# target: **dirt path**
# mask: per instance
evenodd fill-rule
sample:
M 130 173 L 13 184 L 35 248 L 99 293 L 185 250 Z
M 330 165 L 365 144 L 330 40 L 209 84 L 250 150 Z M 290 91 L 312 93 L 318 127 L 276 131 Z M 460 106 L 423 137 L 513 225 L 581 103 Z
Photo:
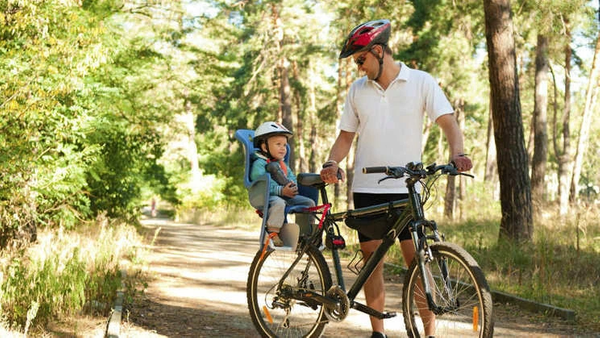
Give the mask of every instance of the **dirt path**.
M 258 337 L 247 312 L 245 286 L 249 266 L 258 247 L 257 233 L 202 225 L 179 224 L 164 220 L 145 220 L 144 227 L 151 232 L 161 226 L 161 230 L 151 256 L 150 268 L 151 278 L 145 295 L 136 297 L 133 303 L 126 306 L 121 331 L 121 337 L 237 337 L 251 338 Z M 540 317 L 503 304 L 495 304 L 496 318 L 495 337 L 600 337 L 600 334 L 575 334 L 575 327 L 556 319 Z M 352 310 L 345 322 L 328 324 L 324 336 L 340 338 L 368 337 L 371 333 L 367 315 Z M 389 280 L 386 285 L 387 295 L 387 310 L 400 312 L 397 318 L 386 320 L 386 331 L 390 337 L 406 337 L 400 310 L 401 284 Z

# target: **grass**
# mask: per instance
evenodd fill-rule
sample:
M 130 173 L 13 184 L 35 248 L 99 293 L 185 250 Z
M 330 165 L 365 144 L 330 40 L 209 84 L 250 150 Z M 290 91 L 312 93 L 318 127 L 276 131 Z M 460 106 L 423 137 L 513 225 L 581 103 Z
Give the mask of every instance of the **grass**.
M 26 336 L 34 332 L 43 332 L 50 322 L 82 315 L 97 315 L 106 317 L 111 310 L 115 297 L 116 291 L 121 285 L 121 269 L 140 270 L 143 260 L 142 240 L 133 226 L 121 224 L 109 224 L 106 219 L 80 226 L 77 231 L 68 231 L 64 229 L 44 229 L 39 231 L 37 241 L 26 248 L 3 250 L 0 261 L 0 304 L 2 325 L 0 332 L 13 332 L 15 336 L 22 334 Z

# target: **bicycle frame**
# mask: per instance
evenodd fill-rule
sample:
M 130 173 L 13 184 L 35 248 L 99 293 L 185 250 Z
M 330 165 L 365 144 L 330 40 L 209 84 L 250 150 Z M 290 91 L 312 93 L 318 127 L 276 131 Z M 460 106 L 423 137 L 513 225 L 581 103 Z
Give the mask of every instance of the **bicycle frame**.
M 418 179 L 407 178 L 407 186 L 409 191 L 408 198 L 392 202 L 391 208 L 389 203 L 333 213 L 328 209 L 323 216 L 323 226 L 307 240 L 308 244 L 321 237 L 324 231 L 328 237 L 333 232 L 333 228 L 338 221 L 342 221 L 349 216 L 366 216 L 390 209 L 404 208 L 396 222 L 384 237 L 376 250 L 366 262 L 349 291 L 346 292 L 341 263 L 337 247 L 331 248 L 334 268 L 339 287 L 345 292 L 350 302 L 350 307 L 380 319 L 393 317 L 395 314 L 382 313 L 355 301 L 358 294 L 370 276 L 395 242 L 397 237 L 405 228 L 409 227 L 420 269 L 424 290 L 428 303 L 429 309 L 435 313 L 444 312 L 436 306 L 432 296 L 429 279 L 425 277 L 425 267 L 424 260 L 426 256 L 426 239 L 440 240 L 436 224 L 425 219 L 420 195 L 416 190 L 415 185 Z M 309 296 L 325 304 L 336 304 L 335 300 L 309 292 Z M 324 183 L 318 187 L 324 206 L 329 203 Z M 288 272 L 292 270 L 299 261 L 306 250 L 304 245 Z M 425 237 L 423 227 L 427 227 L 434 232 L 432 236 Z M 289 273 L 285 273 L 281 280 L 285 280 Z

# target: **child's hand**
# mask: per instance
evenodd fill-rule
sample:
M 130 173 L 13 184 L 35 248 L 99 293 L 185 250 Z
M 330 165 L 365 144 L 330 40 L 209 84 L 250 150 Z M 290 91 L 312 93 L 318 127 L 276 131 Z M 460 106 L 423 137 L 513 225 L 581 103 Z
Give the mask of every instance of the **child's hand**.
M 282 192 L 283 195 L 290 198 L 295 197 L 298 193 L 298 187 L 293 182 L 289 182 L 286 186 L 283 187 Z

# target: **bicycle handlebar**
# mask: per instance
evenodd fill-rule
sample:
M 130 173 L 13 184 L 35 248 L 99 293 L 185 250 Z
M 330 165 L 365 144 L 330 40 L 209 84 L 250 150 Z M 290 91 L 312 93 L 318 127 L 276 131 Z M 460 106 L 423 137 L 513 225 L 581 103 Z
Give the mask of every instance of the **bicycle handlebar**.
M 399 166 L 384 166 L 366 167 L 361 170 L 365 174 L 381 173 L 385 174 L 390 178 L 394 178 L 396 179 L 401 178 L 407 175 L 411 177 L 419 179 L 436 174 L 440 170 L 442 174 L 446 174 L 454 176 L 459 175 L 467 176 L 473 178 L 473 175 L 460 172 L 456 169 L 456 166 L 452 163 L 441 165 L 437 165 L 434 163 L 424 168 L 422 163 L 418 162 L 410 162 L 405 167 Z
M 379 173 L 387 173 L 389 167 L 385 166 L 377 166 L 375 167 L 366 167 L 362 169 L 362 170 L 364 174 Z

